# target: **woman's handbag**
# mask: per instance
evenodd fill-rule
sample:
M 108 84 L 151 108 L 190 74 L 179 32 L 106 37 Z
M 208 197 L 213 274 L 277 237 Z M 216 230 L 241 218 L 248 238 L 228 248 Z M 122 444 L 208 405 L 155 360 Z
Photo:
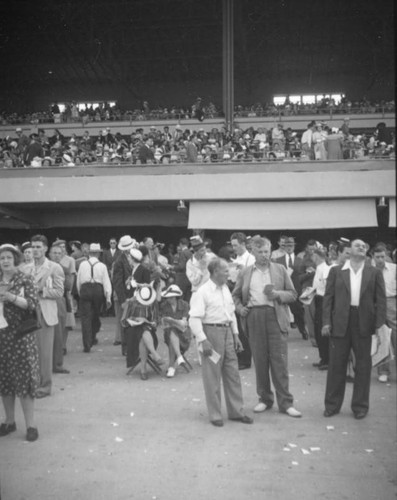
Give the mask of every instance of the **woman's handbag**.
M 16 337 L 21 338 L 32 332 L 39 330 L 41 326 L 40 322 L 39 322 L 36 310 L 28 312 L 25 318 L 20 324 L 17 328 Z

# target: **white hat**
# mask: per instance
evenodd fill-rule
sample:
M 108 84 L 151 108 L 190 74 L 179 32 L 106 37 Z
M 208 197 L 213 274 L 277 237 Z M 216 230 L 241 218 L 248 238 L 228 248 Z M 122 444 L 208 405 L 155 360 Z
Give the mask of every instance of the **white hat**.
M 22 128 L 18 127 L 16 128 L 16 132 L 22 132 Z
M 161 296 L 164 298 L 175 297 L 179 297 L 183 295 L 183 293 L 180 288 L 176 285 L 175 284 L 171 284 L 166 290 L 161 293 Z
M 99 243 L 91 243 L 89 247 L 89 252 L 91 253 L 98 252 L 102 252 L 102 251 L 101 247 Z
M 65 153 L 62 158 L 67 162 L 70 162 L 68 163 L 72 162 L 72 157 L 69 155 Z
M 34 157 L 32 161 L 31 162 L 31 166 L 34 167 L 41 167 L 42 165 L 42 159 L 39 157 Z
M 148 306 L 154 303 L 156 299 L 156 292 L 153 287 L 152 284 L 145 284 L 139 285 L 139 283 L 134 295 L 137 301 L 141 304 L 145 306 Z
M 122 251 L 130 250 L 136 244 L 136 240 L 131 237 L 132 236 L 126 235 L 121 237 L 118 244 L 118 248 Z
M 332 127 L 332 133 L 338 133 L 339 130 L 338 127 Z
M 142 260 L 143 256 L 141 251 L 136 248 L 131 248 L 130 250 L 130 254 L 133 259 L 139 262 Z
M 177 129 L 182 129 L 181 125 L 178 124 L 174 127 Z

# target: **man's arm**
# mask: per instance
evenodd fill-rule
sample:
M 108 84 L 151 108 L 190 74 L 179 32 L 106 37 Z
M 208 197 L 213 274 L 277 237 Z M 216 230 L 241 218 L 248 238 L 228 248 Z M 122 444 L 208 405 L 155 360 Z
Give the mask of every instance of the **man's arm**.
M 236 311 L 240 316 L 242 312 L 245 307 L 245 306 L 242 301 L 242 291 L 244 280 L 244 270 L 241 270 L 238 274 L 237 276 L 236 283 L 232 292 L 232 297 L 235 305 Z
M 323 301 L 323 309 L 322 322 L 324 326 L 331 326 L 331 316 L 333 308 L 334 302 L 335 287 L 336 277 L 336 272 L 337 268 L 333 266 L 330 270 L 327 280 L 326 285 L 325 293 Z
M 127 298 L 125 292 L 125 285 L 123 277 L 123 269 L 122 258 L 120 257 L 114 262 L 113 273 L 113 286 L 118 299 L 121 305 L 123 304 Z
M 274 290 L 279 295 L 277 300 L 281 303 L 285 304 L 295 302 L 297 297 L 297 293 L 290 277 L 287 272 L 286 267 L 282 266 L 281 270 L 283 274 L 284 286 L 284 290 Z
M 62 268 L 59 264 L 51 263 L 51 272 L 49 277 L 47 280 L 43 289 L 43 298 L 48 299 L 53 299 L 62 298 L 64 294 L 64 286 L 65 276 L 64 272 Z
M 375 289 L 376 311 L 376 328 L 379 328 L 386 323 L 386 295 L 384 278 L 382 273 L 380 269 L 376 269 L 375 284 Z

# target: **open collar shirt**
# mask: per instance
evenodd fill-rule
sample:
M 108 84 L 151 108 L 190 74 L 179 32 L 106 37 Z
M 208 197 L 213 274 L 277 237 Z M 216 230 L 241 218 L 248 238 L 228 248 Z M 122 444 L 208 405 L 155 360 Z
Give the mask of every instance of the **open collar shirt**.
M 232 296 L 227 285 L 218 286 L 210 279 L 202 285 L 192 297 L 190 303 L 189 324 L 198 342 L 201 342 L 207 338 L 204 332 L 203 324 L 229 324 L 234 334 L 238 334 L 237 320 L 235 314 L 235 308 Z
M 350 305 L 355 307 L 359 307 L 362 276 L 363 270 L 365 262 L 362 263 L 360 267 L 356 273 L 351 266 L 349 259 L 342 268 L 342 270 L 350 270 L 350 278 L 351 300 Z

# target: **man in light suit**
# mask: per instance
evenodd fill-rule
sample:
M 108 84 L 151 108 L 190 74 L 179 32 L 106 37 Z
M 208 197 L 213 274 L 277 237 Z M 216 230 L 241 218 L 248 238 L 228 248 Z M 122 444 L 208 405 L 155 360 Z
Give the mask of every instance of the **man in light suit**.
M 255 366 L 257 391 L 260 400 L 253 410 L 258 413 L 269 409 L 273 406 L 274 400 L 270 379 L 270 371 L 275 389 L 279 411 L 293 417 L 301 417 L 301 413 L 293 407 L 293 397 L 289 391 L 289 379 L 287 361 L 287 342 L 288 328 L 290 324 L 287 304 L 293 303 L 297 295 L 291 280 L 286 270 L 281 264 L 277 264 L 270 261 L 271 251 L 271 243 L 268 239 L 257 236 L 250 239 L 251 249 L 255 259 L 255 264 L 242 270 L 238 276 L 233 296 L 237 311 L 242 319 L 242 324 L 247 332 Z
M 285 255 L 273 260 L 277 263 L 282 264 L 287 270 L 287 272 L 291 279 L 298 296 L 301 294 L 302 290 L 300 279 L 301 269 L 304 261 L 295 255 L 295 241 L 294 237 L 286 236 L 284 238 L 284 245 Z M 306 330 L 303 304 L 298 299 L 289 305 L 290 308 L 293 315 L 295 323 L 304 340 L 308 340 L 308 334 Z
M 342 266 L 336 266 L 331 268 L 327 281 L 323 304 L 323 322 L 322 335 L 330 337 L 330 351 L 325 399 L 325 406 L 324 417 L 330 417 L 339 413 L 344 399 L 347 366 L 350 349 L 352 349 L 356 359 L 354 383 L 351 406 L 355 419 L 362 419 L 367 415 L 369 407 L 369 394 L 372 364 L 371 359 L 371 351 L 372 335 L 376 334 L 376 329 L 384 325 L 386 320 L 386 299 L 384 279 L 381 270 L 373 267 L 366 262 L 366 244 L 360 240 L 354 240 L 351 245 L 350 259 Z
M 62 267 L 58 264 L 47 259 L 45 255 L 48 249 L 48 241 L 46 237 L 42 235 L 36 235 L 31 240 L 35 267 L 33 273 L 34 280 L 38 289 L 39 305 L 37 312 L 39 320 L 42 326 L 37 332 L 37 339 L 39 352 L 40 374 L 40 386 L 36 394 L 37 398 L 45 397 L 50 395 L 52 382 L 54 327 L 58 322 L 58 313 L 56 300 L 62 298 L 64 293 L 64 284 L 65 276 Z

